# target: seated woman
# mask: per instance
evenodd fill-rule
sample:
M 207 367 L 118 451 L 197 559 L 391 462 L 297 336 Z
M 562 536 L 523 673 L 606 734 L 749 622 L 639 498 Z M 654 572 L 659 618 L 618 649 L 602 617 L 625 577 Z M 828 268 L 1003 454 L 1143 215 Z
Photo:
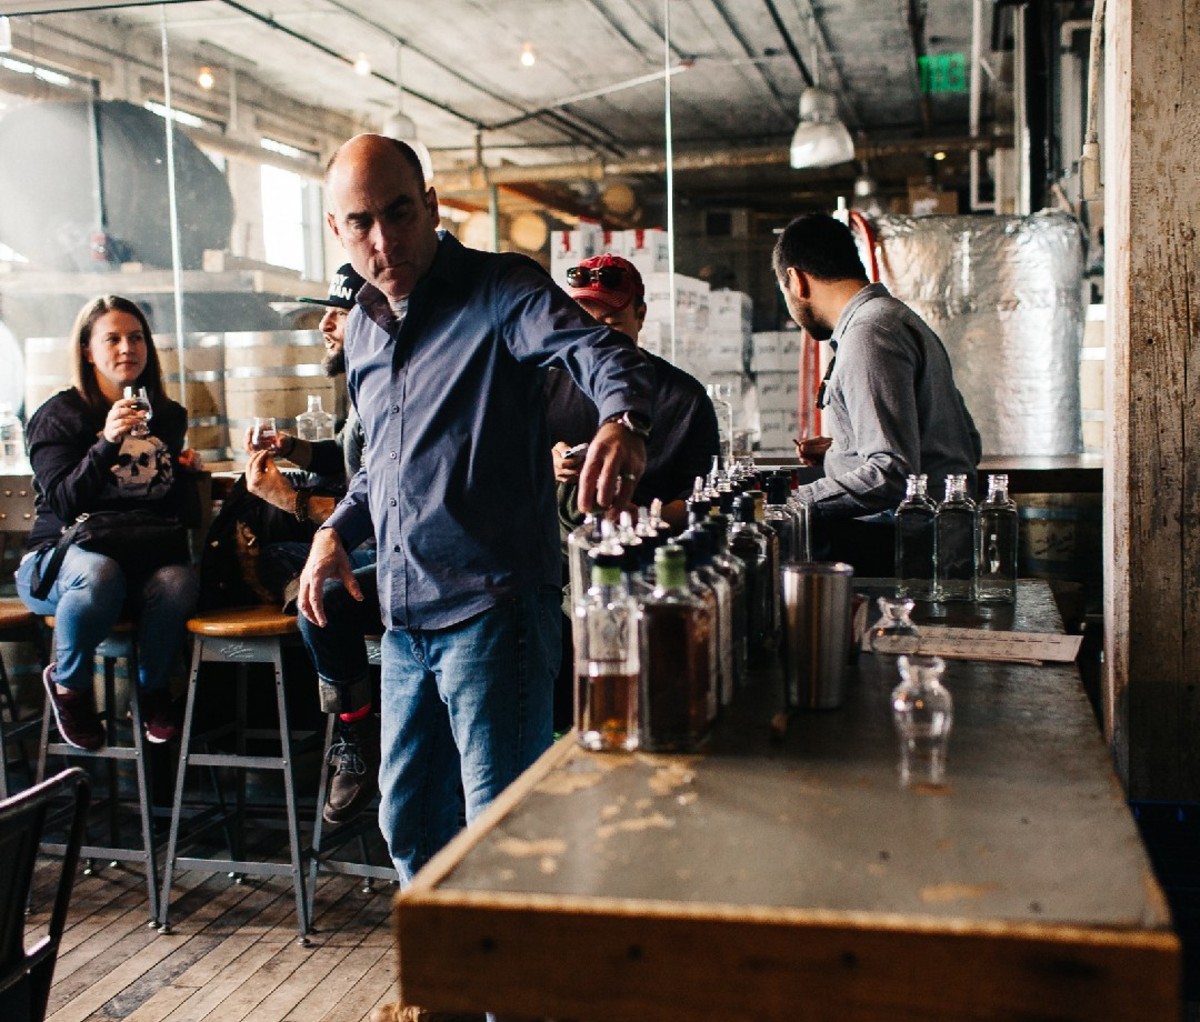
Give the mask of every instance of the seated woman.
M 80 749 L 95 750 L 105 743 L 105 732 L 95 706 L 93 687 L 93 652 L 124 614 L 136 615 L 141 716 L 148 740 L 161 744 L 178 732 L 178 718 L 168 690 L 168 672 L 180 653 L 187 619 L 194 608 L 199 584 L 189 563 L 141 569 L 120 566 L 116 560 L 71 543 L 44 600 L 30 594 L 47 565 L 63 529 L 84 512 L 139 509 L 179 517 L 185 496 L 180 470 L 195 468 L 193 452 L 183 452 L 187 418 L 185 408 L 165 395 L 159 359 L 145 315 L 133 301 L 112 294 L 92 300 L 80 312 L 71 333 L 74 355 L 73 386 L 50 397 L 29 419 L 27 439 L 34 478 L 36 518 L 17 576 L 17 592 L 32 612 L 56 617 L 54 661 L 45 671 L 44 681 L 62 738 Z M 123 397 L 125 387 L 145 387 L 151 411 L 140 409 L 136 398 Z

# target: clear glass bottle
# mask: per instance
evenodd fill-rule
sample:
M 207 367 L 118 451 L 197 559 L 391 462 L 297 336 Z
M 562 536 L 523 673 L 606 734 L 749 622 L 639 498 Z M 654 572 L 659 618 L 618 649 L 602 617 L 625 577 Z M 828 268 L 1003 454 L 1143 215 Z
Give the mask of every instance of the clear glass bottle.
M 654 590 L 641 601 L 639 613 L 639 638 L 641 649 L 639 747 L 654 752 L 682 752 L 695 750 L 710 731 L 710 658 L 715 622 L 710 605 L 690 589 L 684 549 L 669 543 L 656 551 L 655 564 L 656 584 Z
M 915 604 L 911 598 L 892 599 L 880 596 L 877 601 L 881 614 L 870 630 L 869 645 L 872 653 L 888 655 L 913 654 L 917 652 L 920 642 L 920 633 L 910 616 Z
M 963 474 L 951 474 L 946 479 L 945 499 L 938 506 L 935 517 L 935 557 L 936 599 L 942 602 L 967 601 L 974 599 L 975 558 L 978 545 L 977 536 L 978 521 L 976 503 L 967 495 L 967 476 Z
M 583 522 L 567 536 L 567 544 L 568 574 L 572 607 L 585 596 L 590 585 L 591 562 L 588 553 L 601 542 L 603 536 L 601 518 L 590 513 L 585 515 Z
M 927 475 L 908 475 L 906 494 L 896 511 L 895 524 L 895 574 L 897 581 L 895 592 L 898 597 L 910 597 L 917 600 L 933 600 L 935 596 L 935 573 L 936 567 L 935 544 L 935 519 L 938 505 L 927 495 Z
M 811 547 L 811 512 L 808 504 L 799 499 L 798 492 L 798 473 L 793 471 L 789 473 L 789 494 L 786 502 L 795 514 L 797 519 L 797 549 L 794 560 L 798 562 L 807 562 L 812 560 Z
M 762 488 L 753 488 L 746 491 L 747 495 L 754 497 L 755 522 L 760 532 L 767 537 L 770 562 L 770 582 L 771 626 L 770 649 L 777 649 L 782 628 L 782 617 L 781 572 L 782 562 L 779 537 L 765 525 L 766 494 Z
M 321 395 L 307 395 L 307 410 L 299 415 L 296 420 L 297 438 L 310 442 L 315 442 L 334 439 L 335 435 L 334 426 L 334 416 L 330 413 L 323 410 Z
M 988 476 L 988 495 L 978 508 L 978 551 L 976 571 L 976 597 L 980 602 L 999 603 L 1014 603 L 1016 598 L 1018 547 L 1018 516 L 1016 503 L 1008 496 L 1008 477 L 1005 473 Z
M 744 493 L 734 501 L 735 519 L 730 528 L 728 547 L 730 552 L 741 560 L 745 569 L 747 600 L 747 644 L 749 665 L 753 667 L 764 666 L 770 662 L 770 655 L 773 649 L 774 623 L 773 608 L 774 562 L 770 537 L 755 524 L 755 497 Z
M 712 564 L 714 569 L 723 575 L 729 583 L 731 598 L 730 658 L 732 669 L 721 677 L 723 686 L 719 695 L 720 705 L 725 706 L 731 703 L 734 689 L 744 684 L 747 679 L 747 599 L 746 570 L 742 560 L 728 552 L 728 537 L 729 519 L 723 514 L 709 515 L 701 525 L 713 540 Z
M 804 559 L 798 556 L 800 527 L 797 515 L 788 503 L 790 488 L 790 480 L 785 476 L 776 473 L 768 479 L 766 485 L 766 497 L 763 509 L 763 525 L 775 533 L 778 540 L 780 565 Z
M 607 541 L 592 551 L 591 584 L 585 598 L 575 604 L 575 672 L 576 676 L 575 719 L 578 743 L 592 751 L 634 750 L 638 745 L 638 721 L 637 698 L 639 679 L 638 607 L 627 588 L 623 568 L 624 551 L 617 545 Z
M 897 663 L 902 681 L 891 693 L 891 706 L 899 744 L 899 771 L 901 783 L 907 786 L 920 785 L 944 785 L 948 741 L 953 721 L 953 700 L 950 692 L 941 682 L 945 663 L 938 657 L 900 656 Z
M 707 384 L 706 390 L 717 415 L 720 456 L 727 465 L 732 463 L 733 449 L 734 421 L 732 398 L 732 384 Z
M 16 415 L 10 403 L 0 403 L 0 474 L 21 474 L 29 470 L 25 447 L 24 432 L 20 418 Z

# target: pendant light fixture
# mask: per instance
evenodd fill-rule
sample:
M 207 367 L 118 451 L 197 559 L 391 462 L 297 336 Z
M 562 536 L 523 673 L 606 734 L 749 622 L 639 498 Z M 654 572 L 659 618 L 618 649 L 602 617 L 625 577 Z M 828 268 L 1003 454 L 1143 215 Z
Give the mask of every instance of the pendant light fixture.
M 403 44 L 397 39 L 395 48 L 396 58 L 396 67 L 395 78 L 397 89 L 397 105 L 395 110 L 386 120 L 382 129 L 382 135 L 404 142 L 412 148 L 420 161 L 426 186 L 428 186 L 434 175 L 431 157 L 428 148 L 417 139 L 417 127 L 411 117 L 407 115 L 404 106 L 404 91 L 402 73 L 402 56 Z
M 819 168 L 832 166 L 852 160 L 854 156 L 854 143 L 849 131 L 838 114 L 836 97 L 830 92 L 819 87 L 819 59 L 815 21 L 810 9 L 809 18 L 809 29 L 812 46 L 813 85 L 805 89 L 800 98 L 799 107 L 800 121 L 792 137 L 790 149 L 790 165 L 796 169 Z

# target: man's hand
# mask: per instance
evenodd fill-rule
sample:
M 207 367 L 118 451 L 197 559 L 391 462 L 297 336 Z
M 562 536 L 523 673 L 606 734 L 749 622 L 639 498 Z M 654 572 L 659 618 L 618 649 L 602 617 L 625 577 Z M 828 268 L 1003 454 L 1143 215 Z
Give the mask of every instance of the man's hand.
M 272 450 L 256 451 L 248 460 L 245 475 L 248 491 L 280 509 L 290 513 L 295 509 L 296 491 L 280 471 L 274 461 Z
M 591 442 L 580 477 L 579 488 L 579 507 L 586 514 L 598 509 L 618 512 L 629 507 L 633 492 L 645 468 L 646 459 L 645 442 L 641 437 L 615 421 L 602 425 Z
M 832 443 L 831 437 L 817 436 L 803 439 L 793 439 L 793 443 L 796 447 L 800 459 L 803 464 L 810 467 L 815 467 L 823 464 L 825 455 Z
M 314 538 L 307 561 L 301 573 L 297 605 L 299 612 L 319 627 L 325 627 L 327 623 L 323 607 L 325 582 L 330 579 L 340 579 L 349 594 L 358 601 L 363 601 L 363 594 L 353 574 L 348 556 L 336 532 L 332 528 L 319 530 Z
M 583 461 L 581 457 L 568 458 L 567 454 L 572 449 L 564 442 L 559 441 L 552 449 L 552 455 L 556 482 L 562 483 L 569 482 L 579 477 Z

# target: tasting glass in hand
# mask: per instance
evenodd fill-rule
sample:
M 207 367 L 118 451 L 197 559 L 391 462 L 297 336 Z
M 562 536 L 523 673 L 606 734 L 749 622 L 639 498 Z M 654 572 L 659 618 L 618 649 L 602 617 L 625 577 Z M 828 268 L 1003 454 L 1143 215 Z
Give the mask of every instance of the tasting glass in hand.
M 142 438 L 150 435 L 149 422 L 153 414 L 152 407 L 145 387 L 125 386 L 123 393 L 124 398 L 134 400 L 133 409 L 142 413 L 142 419 L 130 429 L 130 435 L 135 437 Z
M 274 417 L 255 417 L 251 435 L 251 446 L 256 451 L 271 450 L 275 449 L 276 425 Z

